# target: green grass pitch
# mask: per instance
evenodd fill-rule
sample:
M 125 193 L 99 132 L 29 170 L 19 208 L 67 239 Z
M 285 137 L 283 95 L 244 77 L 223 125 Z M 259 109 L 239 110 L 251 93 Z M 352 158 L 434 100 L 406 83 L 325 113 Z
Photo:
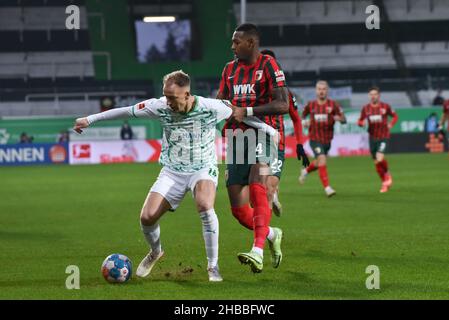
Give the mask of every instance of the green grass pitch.
M 161 168 L 156 164 L 125 164 L 98 166 L 0 167 L 0 256 L 2 263 L 0 270 L 0 299 L 449 299 L 449 159 L 447 154 L 406 154 L 387 156 L 395 183 L 388 194 L 379 194 L 380 182 L 369 157 L 333 158 L 329 160 L 328 169 L 331 184 L 337 191 L 337 196 L 326 199 L 316 173 L 309 176 L 305 185 L 298 186 L 299 162 L 293 159 L 286 161 L 279 195 L 285 209 L 282 218 L 272 216 L 272 225 L 284 229 L 283 253 L 285 258 L 278 270 L 271 267 L 268 246 L 265 252 L 265 265 L 262 274 L 252 274 L 248 266 L 240 265 L 235 254 L 250 249 L 252 234 L 237 223 L 230 213 L 222 167 L 216 205 L 220 226 L 220 267 L 225 282 L 212 284 L 207 281 L 206 262 L 200 222 L 189 194 L 176 213 L 167 213 L 161 220 L 162 241 L 166 254 L 147 279 L 139 279 L 134 276 L 125 285 L 110 285 L 101 277 L 100 268 L 103 258 L 112 253 L 123 253 L 131 259 L 135 269 L 148 249 L 140 230 L 138 217 L 142 202 Z M 67 290 L 65 286 L 67 265 L 77 265 L 80 269 L 80 290 Z M 380 290 L 369 290 L 365 287 L 366 269 L 371 264 L 380 268 Z

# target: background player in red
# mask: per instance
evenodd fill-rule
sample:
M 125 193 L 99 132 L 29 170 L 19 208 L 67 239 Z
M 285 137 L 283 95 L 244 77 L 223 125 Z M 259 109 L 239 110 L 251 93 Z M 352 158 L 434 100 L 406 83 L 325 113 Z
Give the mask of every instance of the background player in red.
M 362 108 L 360 117 L 358 121 L 359 126 L 363 127 L 366 119 L 368 120 L 369 143 L 372 157 L 373 157 L 377 172 L 382 181 L 382 184 L 380 192 L 383 193 L 387 192 L 392 185 L 393 182 L 391 174 L 389 172 L 388 164 L 384 155 L 390 135 L 390 130 L 398 120 L 397 114 L 392 110 L 391 106 L 380 101 L 380 91 L 378 87 L 373 87 L 369 89 L 370 103 L 366 105 Z M 388 117 L 391 115 L 392 119 L 390 123 Z
M 225 124 L 224 131 L 228 134 L 229 130 L 232 134 L 228 139 L 228 143 L 241 138 L 243 134 L 255 129 L 246 125 L 241 122 L 244 117 L 254 115 L 278 131 L 280 139 L 278 148 L 284 150 L 284 143 L 283 120 L 280 115 L 288 112 L 288 92 L 283 71 L 272 57 L 260 54 L 259 47 L 260 34 L 256 26 L 252 24 L 241 24 L 234 32 L 232 38 L 232 49 L 236 59 L 228 63 L 223 71 L 217 98 L 230 100 L 233 105 L 237 106 L 230 121 Z M 254 241 L 251 251 L 247 253 L 239 253 L 238 258 L 241 262 L 250 266 L 253 272 L 261 272 L 263 268 L 263 250 L 266 238 L 268 238 L 270 247 L 273 267 L 277 268 L 282 260 L 281 244 L 282 236 L 282 229 L 269 227 L 271 216 L 271 212 L 268 200 L 267 177 L 271 174 L 270 167 L 278 159 L 271 159 L 270 141 L 262 136 L 263 141 L 257 140 L 254 145 L 246 140 L 243 150 L 227 149 L 227 159 L 235 159 L 238 152 L 243 152 L 246 156 L 244 163 L 227 163 L 226 183 L 233 214 L 242 225 L 254 231 Z M 252 163 L 248 160 L 255 157 L 256 161 Z
M 302 122 L 300 117 L 298 113 L 298 106 L 296 98 L 294 94 L 288 89 L 289 101 L 289 114 L 292 121 L 293 122 L 294 132 L 296 139 L 296 151 L 297 159 L 302 162 L 303 166 L 306 167 L 310 164 L 309 160 L 305 152 L 302 144 L 304 140 L 302 130 Z M 270 191 L 269 194 L 273 194 L 272 204 L 272 208 L 275 215 L 280 216 L 282 212 L 282 205 L 279 200 L 278 192 L 279 190 L 280 176 L 275 175 L 271 175 L 268 179 L 268 187 Z M 284 162 L 285 157 L 284 150 L 279 150 L 278 162 L 280 161 Z M 270 50 L 262 50 L 261 53 L 268 55 L 276 59 L 274 52 Z
M 340 105 L 335 101 L 328 98 L 328 83 L 325 81 L 318 81 L 316 85 L 316 91 L 317 99 L 309 102 L 304 108 L 302 115 L 304 119 L 310 115 L 309 134 L 310 146 L 315 156 L 315 160 L 305 169 L 302 170 L 298 181 L 303 184 L 308 174 L 314 171 L 318 170 L 321 181 L 325 192 L 329 198 L 337 193 L 329 184 L 329 180 L 327 170 L 326 158 L 331 146 L 331 140 L 333 139 L 334 127 L 335 122 L 338 121 L 345 125 L 346 119 Z
M 443 140 L 446 135 L 444 131 L 444 124 L 447 120 L 448 124 L 446 132 L 447 131 L 449 131 L 449 100 L 445 100 L 443 106 L 443 113 L 441 119 L 440 119 L 438 128 L 439 132 L 439 137 L 440 135 Z

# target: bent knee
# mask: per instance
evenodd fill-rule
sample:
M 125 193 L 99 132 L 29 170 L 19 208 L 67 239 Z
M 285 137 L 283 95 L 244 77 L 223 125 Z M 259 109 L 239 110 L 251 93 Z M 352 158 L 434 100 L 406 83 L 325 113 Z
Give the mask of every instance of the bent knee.
M 144 208 L 143 208 L 140 215 L 140 220 L 142 225 L 150 226 L 157 222 L 157 213 L 156 211 Z
M 209 210 L 213 208 L 213 201 L 211 201 L 207 199 L 198 199 L 196 204 L 198 213 L 199 212 L 203 212 Z

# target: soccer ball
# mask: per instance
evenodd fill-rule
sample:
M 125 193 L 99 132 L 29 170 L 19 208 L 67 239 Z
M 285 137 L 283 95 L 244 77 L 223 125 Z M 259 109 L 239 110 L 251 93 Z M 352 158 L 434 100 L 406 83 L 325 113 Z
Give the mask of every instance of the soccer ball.
M 123 283 L 127 281 L 131 278 L 132 272 L 132 264 L 130 260 L 127 256 L 120 254 L 110 254 L 104 261 L 102 265 L 101 270 L 102 274 L 106 281 L 113 283 Z

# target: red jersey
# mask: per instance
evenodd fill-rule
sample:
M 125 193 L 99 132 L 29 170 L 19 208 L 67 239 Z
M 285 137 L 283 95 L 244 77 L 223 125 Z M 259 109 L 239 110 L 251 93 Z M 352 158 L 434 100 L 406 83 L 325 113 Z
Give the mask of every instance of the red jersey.
M 298 113 L 298 106 L 296 98 L 289 89 L 289 114 L 292 121 L 293 122 L 294 130 L 295 135 L 297 144 L 302 144 L 303 139 L 302 136 L 302 125 L 301 118 Z
M 256 62 L 252 65 L 248 65 L 236 59 L 228 63 L 223 70 L 219 89 L 219 93 L 237 107 L 255 107 L 266 104 L 272 101 L 272 92 L 274 88 L 285 87 L 286 83 L 284 73 L 274 58 L 268 55 L 264 55 L 260 54 Z M 278 130 L 281 139 L 279 145 L 279 150 L 284 150 L 285 145 L 283 116 L 281 115 L 271 115 L 267 116 L 259 116 L 260 119 L 269 125 Z M 245 130 L 250 127 L 242 123 L 226 123 L 223 129 L 240 129 Z
M 446 117 L 447 120 L 448 118 L 448 125 L 447 129 L 449 132 L 449 100 L 446 100 L 443 105 L 443 113 Z M 443 124 L 444 126 L 444 123 Z
M 330 144 L 333 137 L 335 120 L 334 119 L 335 116 L 342 116 L 343 114 L 342 108 L 340 106 L 337 102 L 333 100 L 327 99 L 324 104 L 319 104 L 317 100 L 311 101 L 305 106 L 302 115 L 304 119 L 310 114 L 309 138 L 310 140 L 322 143 L 323 144 Z
M 385 139 L 390 137 L 390 130 L 388 127 L 388 116 L 393 117 L 392 124 L 393 125 L 395 124 L 398 118 L 396 113 L 392 109 L 390 105 L 379 101 L 378 106 L 374 107 L 371 103 L 366 105 L 362 109 L 361 114 L 358 122 L 362 122 L 366 119 L 368 119 L 368 131 L 371 139 Z

